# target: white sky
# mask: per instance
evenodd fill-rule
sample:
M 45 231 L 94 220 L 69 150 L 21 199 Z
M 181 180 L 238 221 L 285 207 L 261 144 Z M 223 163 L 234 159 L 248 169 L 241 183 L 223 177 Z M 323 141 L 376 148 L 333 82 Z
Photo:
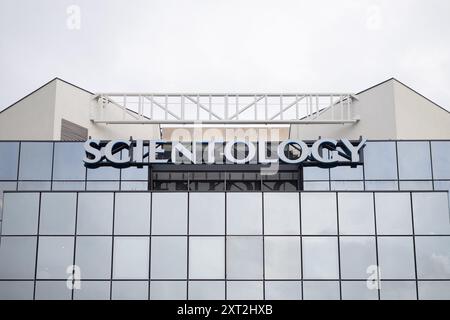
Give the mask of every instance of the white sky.
M 38 0 L 0 0 L 0 110 L 57 76 L 91 91 L 206 92 L 357 92 L 391 77 L 395 77 L 450 110 L 450 0 L 223 0 Z M 68 23 L 75 21 L 66 11 L 71 4 L 80 7 L 80 29 L 70 30 Z

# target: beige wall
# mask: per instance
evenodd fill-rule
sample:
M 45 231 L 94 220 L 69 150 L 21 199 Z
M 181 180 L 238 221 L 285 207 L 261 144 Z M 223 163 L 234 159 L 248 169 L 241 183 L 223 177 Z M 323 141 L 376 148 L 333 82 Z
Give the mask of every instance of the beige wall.
M 51 81 L 33 93 L 19 101 L 7 109 L 0 113 L 0 140 L 48 140 L 53 138 L 54 105 L 56 90 L 56 81 Z

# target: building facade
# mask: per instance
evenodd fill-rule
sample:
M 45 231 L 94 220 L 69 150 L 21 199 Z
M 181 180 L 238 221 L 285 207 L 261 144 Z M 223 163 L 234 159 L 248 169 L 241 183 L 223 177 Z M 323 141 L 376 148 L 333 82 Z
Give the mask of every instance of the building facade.
M 88 166 L 86 142 L 60 140 L 113 139 L 161 139 L 172 135 L 174 128 L 164 127 L 165 122 L 146 115 L 138 119 L 127 119 L 131 111 L 141 115 L 140 111 L 127 108 L 127 115 L 107 125 L 92 120 L 82 123 L 68 112 L 53 123 L 48 133 L 12 127 L 0 140 L 0 213 L 0 299 L 226 299 L 230 300 L 315 299 L 406 299 L 410 300 L 450 299 L 450 217 L 449 208 L 450 172 L 450 129 L 448 112 L 435 106 L 428 100 L 392 80 L 356 95 L 349 119 L 334 123 L 330 113 L 342 114 L 343 104 L 333 103 L 326 109 L 295 117 L 288 126 L 284 119 L 274 119 L 281 127 L 277 141 L 308 139 L 308 147 L 320 136 L 332 139 L 348 138 L 357 144 L 361 136 L 368 138 L 357 162 L 324 164 L 285 163 L 270 172 L 259 162 L 207 164 L 203 163 L 148 163 L 144 165 L 113 165 L 104 159 L 101 166 Z M 23 114 L 11 116 L 14 111 L 38 106 L 46 92 L 39 91 L 0 114 L 0 122 L 27 117 Z M 411 105 L 410 122 L 421 116 L 413 111 L 417 109 L 439 119 L 439 124 L 428 123 L 414 132 L 403 115 L 404 101 Z M 371 114 L 376 105 L 389 111 L 391 104 L 394 116 L 384 115 L 383 130 L 375 131 Z M 94 95 L 57 80 L 42 88 L 56 91 L 55 96 L 63 96 L 57 88 L 77 91 L 79 95 Z M 343 161 L 344 146 L 333 150 L 326 145 L 318 151 L 326 160 L 336 157 Z M 111 151 L 121 160 L 131 155 L 125 148 Z M 252 132 L 247 140 L 260 140 L 259 134 Z M 287 153 L 293 159 L 300 154 L 294 149 Z M 257 123 L 247 120 L 251 130 Z M 52 102 L 44 102 L 45 106 L 51 109 Z M 61 108 L 56 101 L 54 111 Z M 369 101 L 372 96 L 380 101 Z

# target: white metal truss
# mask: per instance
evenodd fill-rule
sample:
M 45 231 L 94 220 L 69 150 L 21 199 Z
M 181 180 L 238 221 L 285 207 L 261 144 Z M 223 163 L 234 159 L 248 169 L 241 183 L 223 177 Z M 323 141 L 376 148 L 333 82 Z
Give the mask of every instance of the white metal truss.
M 128 93 L 100 93 L 95 95 L 91 113 L 91 122 L 102 124 L 186 124 L 219 124 L 223 125 L 244 124 L 256 124 L 267 125 L 280 124 L 284 125 L 293 124 L 353 124 L 359 121 L 358 116 L 354 114 L 353 105 L 356 95 L 345 93 L 268 94 L 208 94 Z M 115 108 L 114 112 L 109 112 L 111 108 Z M 321 116 L 327 111 L 326 117 Z

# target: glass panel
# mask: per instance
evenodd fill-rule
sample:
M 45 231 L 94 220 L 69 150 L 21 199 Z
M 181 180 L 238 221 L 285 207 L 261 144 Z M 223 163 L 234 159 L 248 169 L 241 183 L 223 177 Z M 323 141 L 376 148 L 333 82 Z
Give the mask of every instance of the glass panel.
M 301 281 L 265 281 L 265 300 L 301 300 Z
M 342 166 L 338 167 L 332 168 L 330 170 L 331 180 L 363 180 L 363 173 L 362 166 L 358 166 L 354 168 L 347 166 Z
M 189 269 L 190 279 L 223 279 L 225 274 L 225 241 L 224 237 L 190 237 L 189 242 Z
M 339 213 L 339 223 L 340 233 L 344 235 L 367 235 L 374 234 L 374 216 L 373 193 L 338 193 Z
M 258 235 L 262 234 L 262 193 L 227 193 L 227 233 L 233 235 Z
M 37 279 L 67 279 L 68 275 L 67 268 L 73 265 L 73 261 L 74 237 L 41 237 L 39 239 L 38 257 L 37 268 Z
M 384 279 L 415 279 L 415 273 L 414 250 L 412 237 L 378 237 L 378 251 L 380 268 L 381 278 Z
M 303 184 L 303 187 L 305 191 L 329 191 L 330 189 L 330 183 L 328 182 L 309 182 L 305 181 Z
M 39 233 L 46 235 L 73 235 L 75 231 L 76 201 L 77 194 L 73 193 L 42 193 L 41 198 L 41 203 L 40 222 Z
M 450 159 L 450 141 L 431 141 L 432 154 L 433 170 L 433 175 L 434 179 L 450 179 L 450 165 L 449 167 Z
M 304 279 L 335 279 L 339 278 L 338 253 L 338 247 L 337 238 L 333 237 L 324 238 L 316 237 L 304 237 L 302 241 L 303 257 L 303 275 Z
M 112 300 L 148 300 L 148 281 L 112 281 Z
M 337 235 L 337 214 L 336 203 L 337 201 L 335 193 L 301 193 L 301 204 L 302 234 L 307 235 Z
M 86 188 L 86 190 L 91 191 L 97 191 L 95 190 L 102 191 L 118 191 L 119 189 L 120 182 L 118 181 L 104 182 L 106 181 L 87 181 Z
M 377 266 L 376 247 L 374 237 L 340 237 L 341 273 L 341 277 L 344 279 L 366 279 L 370 274 L 367 269 L 372 266 Z
M 111 276 L 111 261 L 112 241 L 112 237 L 77 237 L 76 248 L 76 253 L 75 264 L 80 268 L 82 279 L 109 279 Z
M 80 290 L 74 290 L 74 300 L 110 300 L 110 282 L 104 281 L 82 281 Z
M 67 281 L 36 281 L 36 293 L 35 300 L 71 300 L 72 296 L 72 289 L 69 289 L 67 285 Z
M 424 300 L 450 300 L 450 281 L 419 281 L 418 283 L 419 295 L 419 299 Z
M 3 211 L 3 205 L 4 191 L 15 191 L 17 187 L 17 182 L 0 182 L 0 219 L 1 219 Z
M 262 237 L 247 237 L 231 236 L 227 238 L 227 270 L 227 279 L 256 279 L 263 278 L 263 242 Z
M 60 143 L 56 142 L 55 145 L 54 157 L 53 180 L 84 180 L 86 176 L 86 169 L 84 165 L 83 159 L 85 155 L 84 146 L 83 148 L 84 143 L 78 143 L 64 142 Z
M 190 193 L 189 206 L 189 233 L 192 235 L 223 235 L 225 232 L 225 193 Z
M 32 281 L 0 281 L 0 300 L 33 300 L 34 282 Z
M 397 179 L 397 166 L 396 147 L 395 142 L 368 142 L 364 150 L 364 167 L 365 179 L 370 180 L 372 179 L 377 180 L 382 180 Z
M 421 190 L 419 191 L 429 190 L 433 190 L 432 181 L 400 181 L 400 190 L 405 191 L 414 191 Z
M 433 237 L 416 237 L 415 244 L 416 242 L 416 253 L 418 277 L 420 279 L 450 279 L 450 237 L 439 237 L 435 236 Z
M 120 180 L 120 169 L 112 167 L 99 167 L 97 168 L 88 168 L 87 171 L 87 180 Z
M 52 186 L 52 190 L 58 190 L 77 191 L 84 191 L 85 189 L 85 182 L 83 181 L 74 182 L 60 181 L 53 181 Z
M 363 181 L 331 181 L 331 190 L 342 191 L 360 191 L 364 190 L 364 185 Z
M 368 288 L 366 281 L 344 281 L 341 283 L 342 289 L 342 300 L 378 300 L 378 290 Z
M 298 235 L 300 232 L 299 197 L 299 193 L 266 193 L 264 196 L 264 226 L 265 234 L 268 235 L 293 234 Z
M 123 181 L 122 180 L 120 189 L 123 191 L 145 191 L 149 190 L 148 182 L 146 181 Z
M 0 279 L 33 279 L 35 271 L 36 242 L 36 237 L 1 237 L 0 254 Z
M 39 193 L 4 193 L 3 220 L 2 235 L 35 235 L 37 231 L 39 207 Z
M 148 166 L 144 166 L 141 168 L 135 167 L 131 167 L 122 169 L 121 175 L 121 179 L 124 180 L 148 180 Z
M 329 180 L 329 170 L 327 167 L 326 169 L 317 167 L 304 167 L 303 170 L 303 178 L 305 181 L 308 180 Z
M 225 300 L 225 281 L 189 281 L 189 300 Z
M 227 300 L 263 300 L 263 281 L 227 281 Z
M 301 265 L 300 242 L 300 237 L 265 237 L 264 241 L 265 257 L 264 255 L 265 265 L 265 279 L 301 279 Z
M 340 289 L 338 281 L 303 281 L 303 290 L 304 300 L 340 300 Z
M 187 208 L 188 202 L 186 193 L 154 193 L 152 197 L 152 203 L 153 207 L 152 212 L 152 234 L 156 235 L 161 234 L 185 235 L 187 232 Z
M 187 292 L 186 285 L 186 281 L 152 281 L 150 287 L 150 300 L 185 300 Z
M 414 219 L 415 234 L 450 234 L 450 218 L 448 194 L 443 192 L 437 192 L 435 193 L 413 193 L 412 195 Z
M 412 225 L 411 204 L 410 193 L 375 193 L 377 233 L 380 235 L 408 235 L 412 234 Z
M 416 283 L 413 281 L 384 281 L 381 283 L 381 287 L 380 296 L 381 300 L 417 300 L 416 289 Z M 383 275 L 382 271 L 380 275 Z
M 181 191 L 188 190 L 188 173 L 182 172 L 152 172 L 152 178 L 153 184 L 152 189 L 154 190 L 177 191 Z
M 430 147 L 428 142 L 418 142 L 405 141 L 397 143 L 398 152 L 399 178 L 400 180 L 404 179 L 408 180 L 421 179 L 431 179 L 431 174 Z
M 77 233 L 83 235 L 111 235 L 112 231 L 113 209 L 113 193 L 80 193 L 78 199 Z
M 52 160 L 53 147 L 53 143 L 41 142 L 21 142 L 20 160 L 19 179 L 22 180 L 51 180 Z
M 18 184 L 18 190 L 21 191 L 50 191 L 51 189 L 51 182 L 49 181 L 19 181 Z
M 366 181 L 365 184 L 365 190 L 370 191 L 396 191 L 399 189 L 397 181 Z
M 150 213 L 151 193 L 116 193 L 115 198 L 115 208 L 114 233 L 121 235 L 149 235 L 150 231 Z
M 151 275 L 152 279 L 187 279 L 187 241 L 186 237 L 152 237 L 151 246 L 151 253 L 152 257 L 151 262 Z
M 17 180 L 18 155 L 19 151 L 19 143 L 7 142 L 0 142 L 0 180 Z
M 145 237 L 115 237 L 114 242 L 114 254 L 113 279 L 148 279 L 149 263 L 149 238 Z

